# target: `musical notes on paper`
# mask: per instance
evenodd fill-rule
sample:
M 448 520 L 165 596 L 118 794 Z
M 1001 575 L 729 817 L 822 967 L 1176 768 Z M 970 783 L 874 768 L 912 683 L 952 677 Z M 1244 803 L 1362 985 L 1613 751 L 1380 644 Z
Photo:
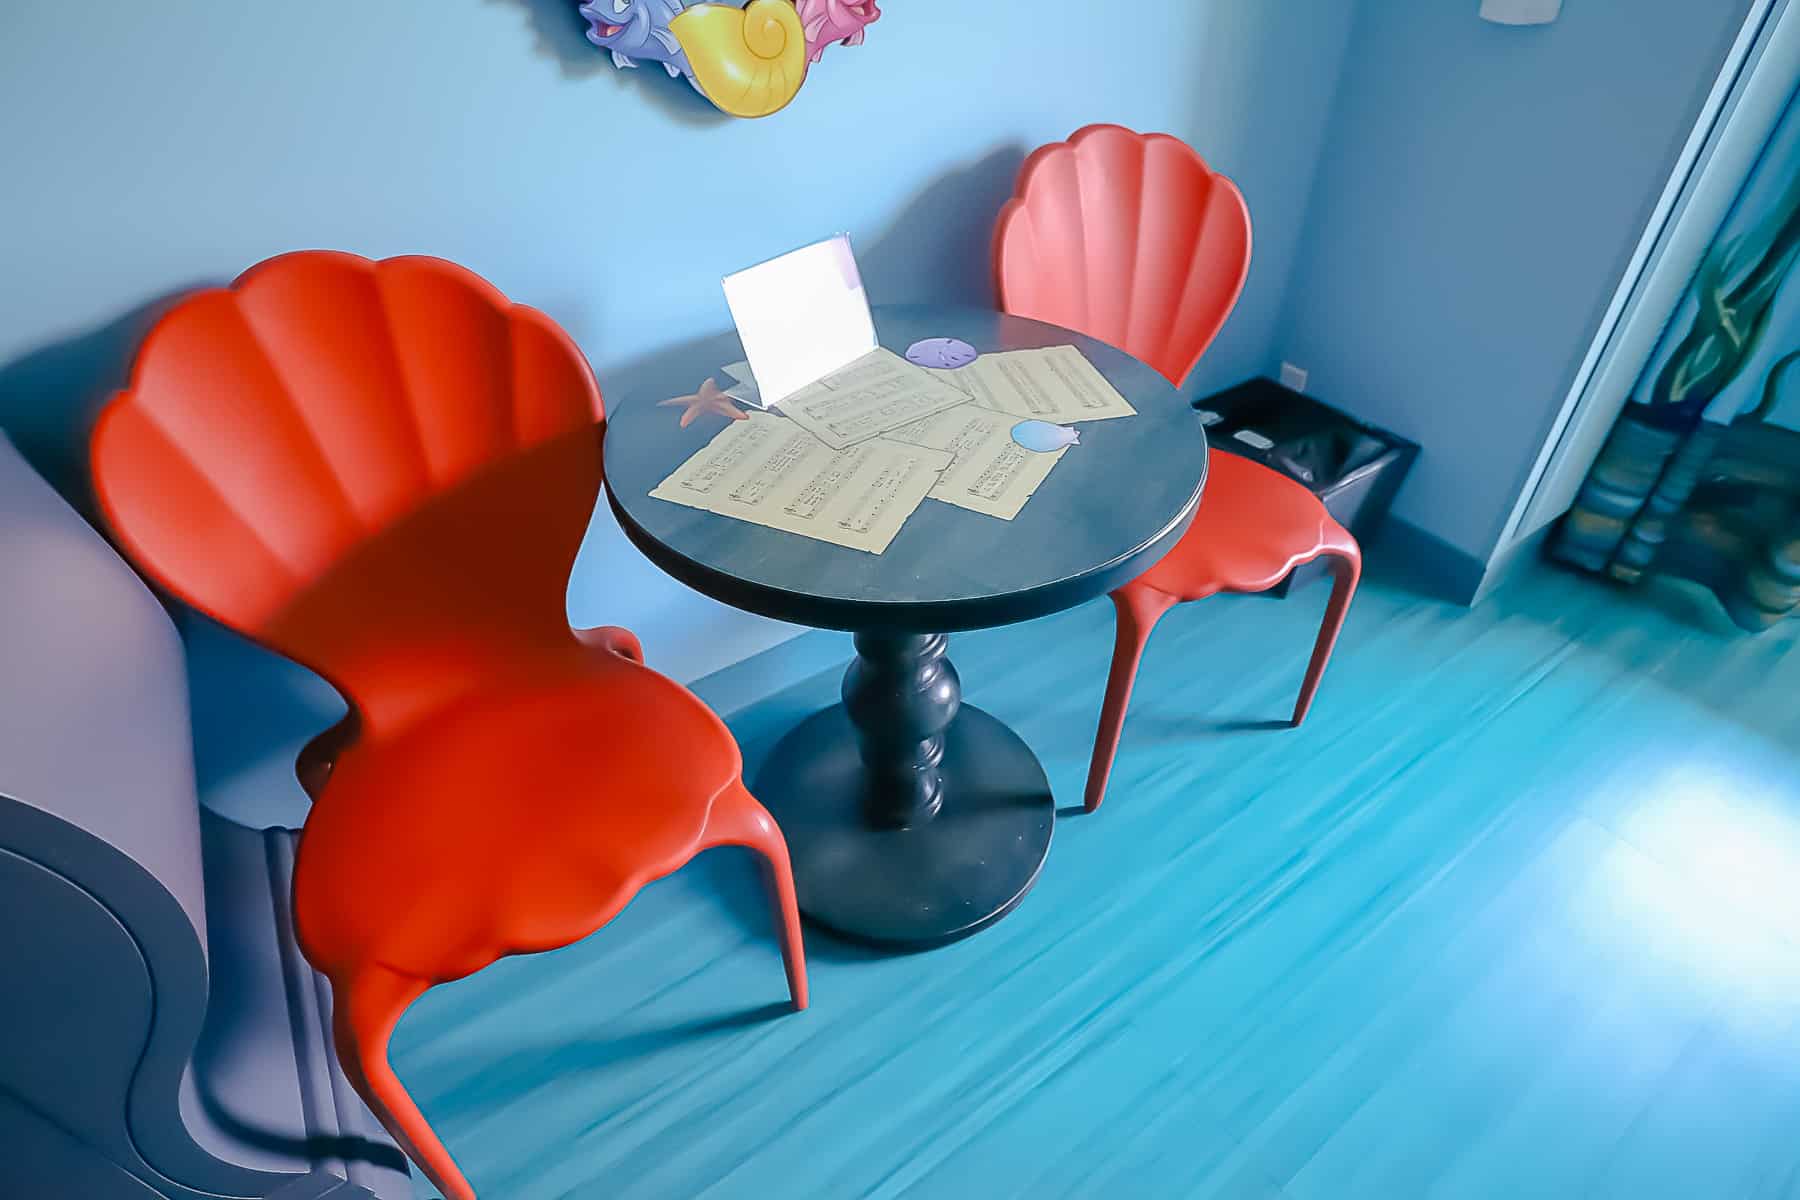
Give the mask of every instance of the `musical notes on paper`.
M 873 554 L 882 554 L 920 503 L 929 498 L 1002 520 L 1014 519 L 1080 437 L 1073 429 L 1040 450 L 1031 438 L 1015 439 L 1015 428 L 1135 416 L 1135 410 L 1075 346 L 984 354 L 968 365 L 946 369 L 924 369 L 880 348 L 775 404 L 729 424 L 650 493 L 657 498 Z M 741 381 L 748 369 L 736 363 L 725 370 Z
M 1018 417 L 970 402 L 895 430 L 891 439 L 948 451 L 954 458 L 928 497 L 1004 520 L 1013 520 L 1067 450 L 1066 445 L 1047 454 L 1020 447 L 1011 434 Z
M 971 363 L 947 373 L 956 385 L 980 405 L 1021 417 L 1059 424 L 1136 416 L 1136 411 L 1076 346 L 1062 346 L 984 354 Z
M 940 374 L 915 365 L 886 349 L 877 348 L 841 369 L 789 395 L 778 403 L 779 410 L 831 447 L 840 450 L 968 401 L 968 397 Z
M 795 422 L 770 413 L 755 412 L 744 421 L 732 423 L 651 492 L 651 496 L 873 554 L 881 554 L 953 460 L 949 452 L 875 437 L 842 450 L 828 446 Z

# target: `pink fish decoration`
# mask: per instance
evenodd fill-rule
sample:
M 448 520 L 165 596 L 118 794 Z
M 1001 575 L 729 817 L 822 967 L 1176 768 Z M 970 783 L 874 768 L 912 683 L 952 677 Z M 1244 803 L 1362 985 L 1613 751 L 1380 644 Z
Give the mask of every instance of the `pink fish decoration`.
M 864 29 L 881 15 L 875 0 L 796 0 L 797 11 L 802 23 L 810 63 L 818 62 L 828 44 L 836 40 L 847 46 L 861 45 L 864 40 Z

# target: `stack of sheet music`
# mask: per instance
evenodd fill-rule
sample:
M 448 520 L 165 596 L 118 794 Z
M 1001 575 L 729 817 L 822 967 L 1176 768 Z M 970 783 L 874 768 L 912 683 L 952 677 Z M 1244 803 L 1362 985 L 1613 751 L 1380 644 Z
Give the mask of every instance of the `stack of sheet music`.
M 879 555 L 918 506 L 928 497 L 1002 520 L 1013 520 L 1070 447 L 1040 452 L 1023 447 L 1012 434 L 1022 419 L 1059 424 L 1134 416 L 1136 412 L 1077 348 L 1060 346 L 993 353 L 951 370 L 926 370 L 881 347 L 729 425 L 651 492 L 654 497 Z M 754 405 L 762 403 L 748 371 L 726 367 L 739 382 L 731 394 Z

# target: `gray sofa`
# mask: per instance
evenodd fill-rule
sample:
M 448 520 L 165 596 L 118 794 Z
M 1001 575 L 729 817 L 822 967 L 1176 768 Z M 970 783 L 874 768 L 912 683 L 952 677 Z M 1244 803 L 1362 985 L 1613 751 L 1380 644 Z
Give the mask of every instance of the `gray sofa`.
M 181 641 L 164 608 L 109 546 L 0 436 L 0 915 L 0 1195 L 50 1200 L 354 1197 L 408 1200 L 413 1194 L 404 1159 L 343 1079 L 330 1046 L 328 991 L 299 955 L 290 932 L 288 894 L 295 833 L 286 829 L 253 830 L 203 811 L 196 795 Z

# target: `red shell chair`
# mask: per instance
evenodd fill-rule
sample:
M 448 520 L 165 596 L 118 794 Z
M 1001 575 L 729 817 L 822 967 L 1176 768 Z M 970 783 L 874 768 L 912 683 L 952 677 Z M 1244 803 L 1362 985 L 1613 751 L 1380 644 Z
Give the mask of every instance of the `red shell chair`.
M 1216 335 L 1239 297 L 1247 274 L 1251 244 L 1250 216 L 1240 191 L 1183 142 L 1163 134 L 1142 135 L 1115 125 L 1093 125 L 1031 154 L 997 223 L 994 261 L 1001 305 L 1005 311 L 1062 325 L 1114 344 L 1151 365 L 1179 388 Z M 1297 726 L 1306 715 L 1359 580 L 1361 557 L 1356 541 L 1306 488 L 1263 466 L 1229 453 L 1214 453 L 1199 510 L 1188 531 L 1161 562 L 1112 594 L 1117 616 L 1115 650 L 1086 789 L 1085 806 L 1091 812 L 1101 803 L 1140 657 L 1155 622 L 1174 604 L 1223 592 L 1256 592 L 1274 586 L 1296 566 L 1325 555 L 1334 563 L 1334 589 L 1292 719 Z
M 153 578 L 195 608 L 327 677 L 349 701 L 351 716 L 304 752 L 299 774 L 315 799 L 298 847 L 293 902 L 300 946 L 333 987 L 335 1040 L 348 1078 L 406 1151 L 450 1200 L 475 1194 L 388 1064 L 388 1042 L 402 1011 L 431 985 L 465 976 L 502 957 L 576 942 L 615 916 L 639 888 L 715 845 L 753 848 L 769 864 L 793 1004 L 807 1006 L 801 934 L 786 846 L 774 822 L 742 786 L 740 753 L 726 726 L 691 693 L 642 665 L 637 639 L 621 628 L 571 631 L 565 615 L 566 581 L 601 487 L 601 397 L 581 352 L 553 322 L 452 263 L 417 256 L 376 262 L 337 252 L 303 252 L 267 260 L 226 288 L 191 295 L 159 322 L 140 349 L 130 385 L 103 410 L 91 441 L 97 498 L 124 548 Z

